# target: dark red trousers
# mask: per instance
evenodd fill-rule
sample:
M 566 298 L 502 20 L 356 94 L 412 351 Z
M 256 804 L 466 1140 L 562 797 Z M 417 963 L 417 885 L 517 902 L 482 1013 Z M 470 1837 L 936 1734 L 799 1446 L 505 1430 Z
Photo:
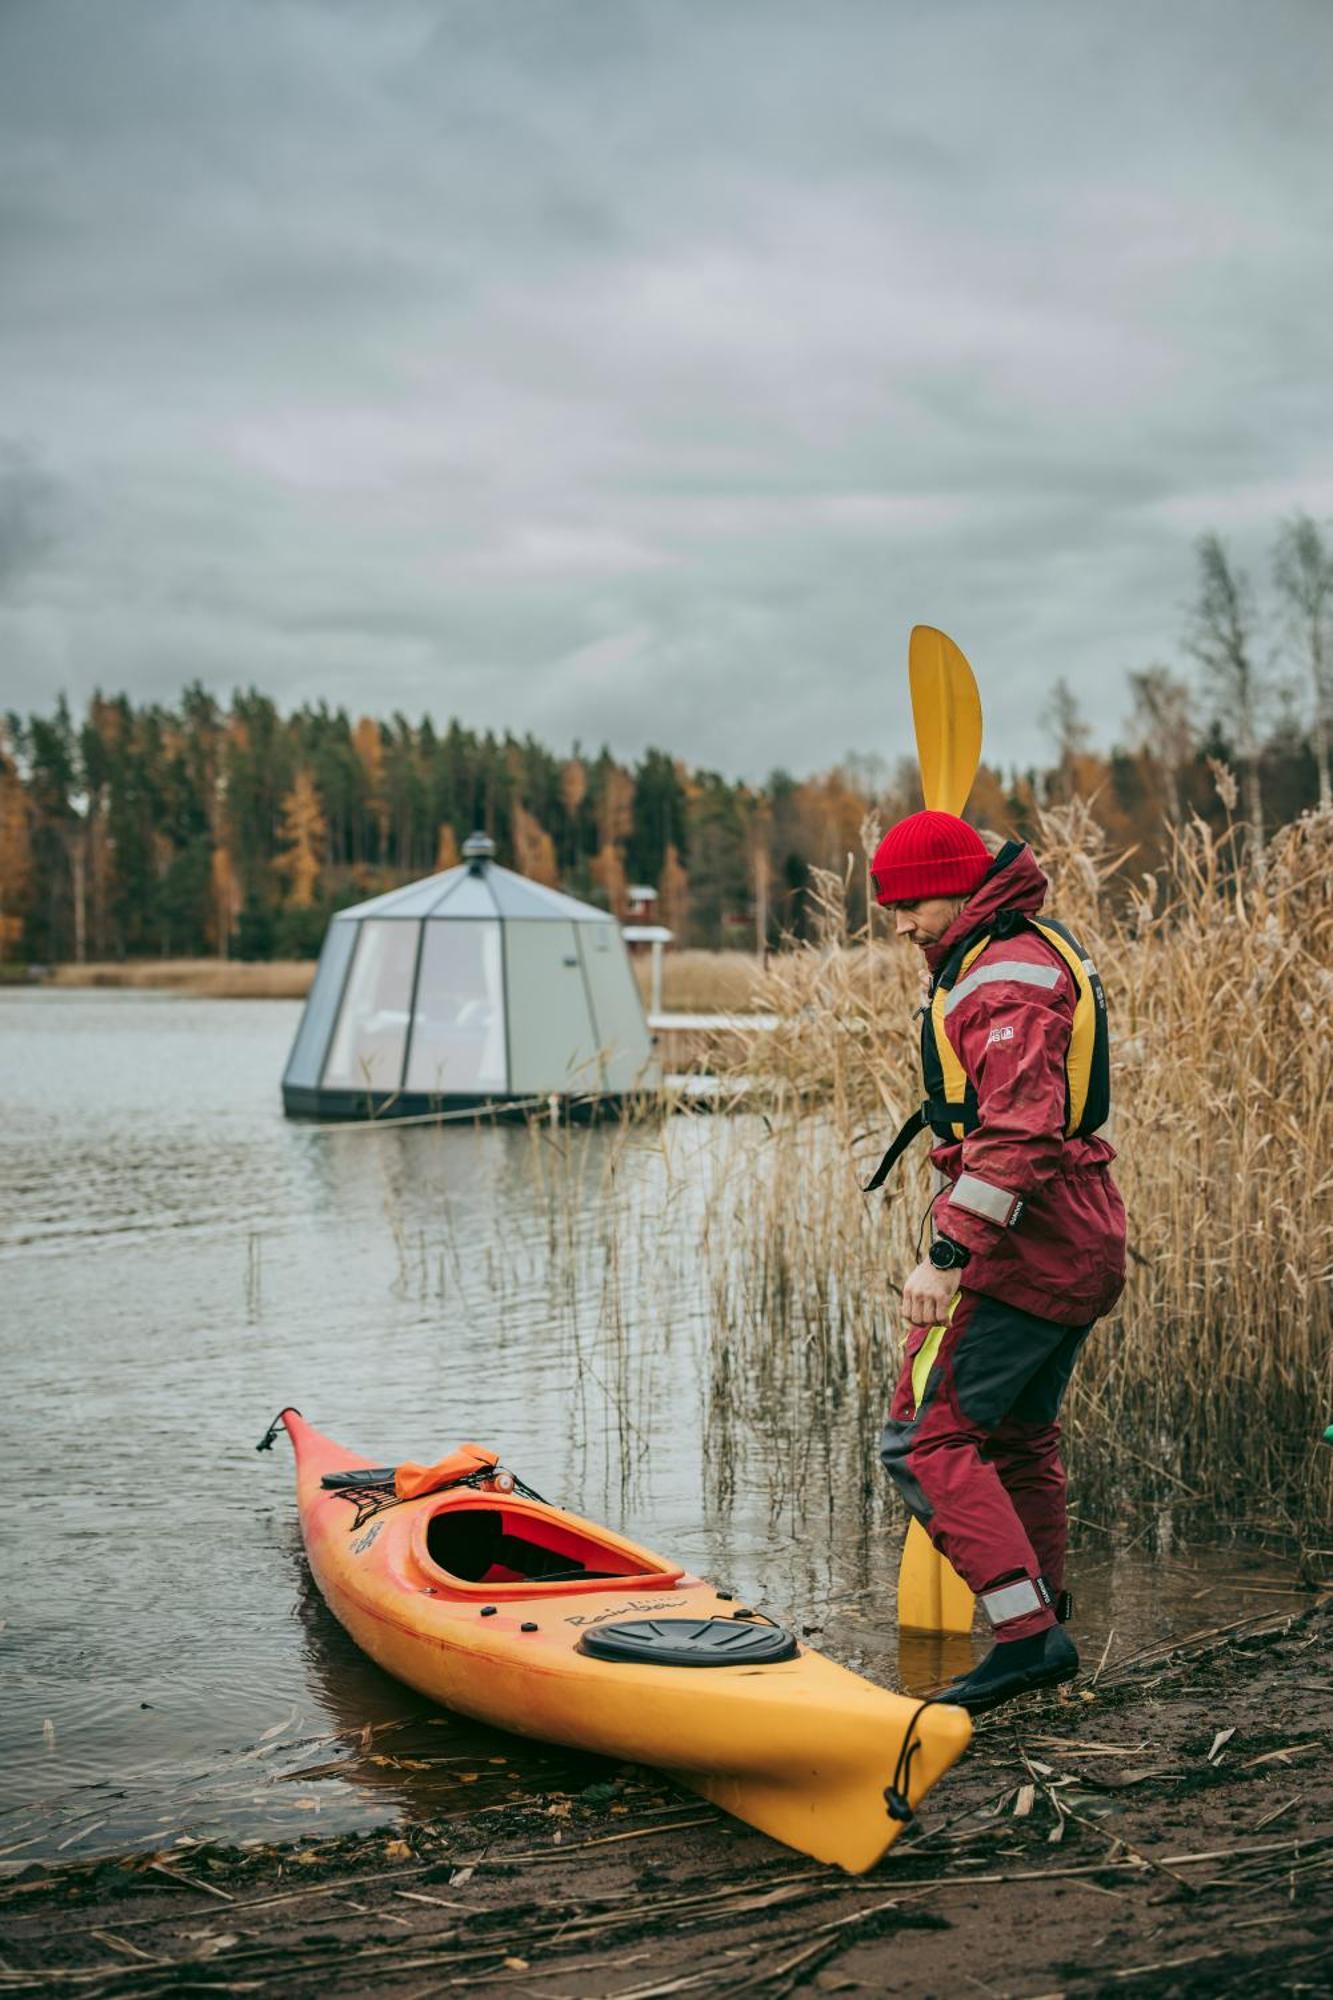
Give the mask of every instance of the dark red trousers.
M 1059 1450 L 1058 1412 L 1079 1350 L 1091 1327 L 1056 1324 L 990 1297 L 964 1290 L 937 1346 L 917 1402 L 913 1387 L 913 1368 L 933 1330 L 913 1329 L 881 1443 L 881 1460 L 934 1543 L 982 1601 L 999 1641 L 1030 1636 L 1057 1622 L 1051 1600 L 1063 1586 L 1067 1543 L 1066 1480 Z

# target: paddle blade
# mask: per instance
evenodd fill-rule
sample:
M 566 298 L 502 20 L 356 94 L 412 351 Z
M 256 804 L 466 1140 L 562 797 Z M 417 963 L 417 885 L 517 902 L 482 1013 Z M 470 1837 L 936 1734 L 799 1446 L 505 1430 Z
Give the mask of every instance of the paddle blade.
M 898 1587 L 898 1615 L 900 1629 L 933 1634 L 965 1635 L 972 1629 L 974 1596 L 946 1559 L 936 1551 L 919 1522 L 911 1519 L 901 1557 Z
M 911 631 L 909 650 L 909 680 L 925 807 L 961 816 L 981 760 L 982 716 L 977 685 L 967 658 L 948 636 L 932 627 L 918 626 Z

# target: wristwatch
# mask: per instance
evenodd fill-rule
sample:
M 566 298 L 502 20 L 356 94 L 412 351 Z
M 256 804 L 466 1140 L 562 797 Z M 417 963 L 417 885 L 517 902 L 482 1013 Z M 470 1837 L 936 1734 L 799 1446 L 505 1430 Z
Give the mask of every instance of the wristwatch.
M 967 1248 L 947 1236 L 942 1235 L 934 1238 L 929 1250 L 929 1260 L 935 1268 L 944 1271 L 963 1268 L 969 1260 L 971 1253 Z

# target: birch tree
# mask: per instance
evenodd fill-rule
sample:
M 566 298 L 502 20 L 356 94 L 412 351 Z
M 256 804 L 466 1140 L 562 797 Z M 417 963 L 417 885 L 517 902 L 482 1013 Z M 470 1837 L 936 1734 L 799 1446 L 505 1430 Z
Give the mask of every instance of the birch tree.
M 1161 772 L 1168 816 L 1173 825 L 1181 820 L 1180 772 L 1192 753 L 1194 740 L 1191 690 L 1186 682 L 1164 665 L 1155 663 L 1128 675 L 1133 704 L 1131 726 L 1136 746 Z
M 1333 646 L 1330 625 L 1333 620 L 1333 549 L 1326 544 L 1315 521 L 1301 512 L 1280 526 L 1273 567 L 1277 588 L 1287 614 L 1291 637 L 1310 678 L 1313 697 L 1312 736 L 1317 767 L 1320 808 L 1333 808 L 1333 784 L 1330 777 L 1330 739 L 1333 735 Z
M 1205 683 L 1216 719 L 1233 741 L 1241 771 L 1244 807 L 1255 859 L 1261 864 L 1266 843 L 1259 757 L 1261 716 L 1268 689 L 1257 656 L 1257 621 L 1248 576 L 1233 565 L 1220 536 L 1208 532 L 1198 542 L 1199 591 L 1185 644 L 1204 670 Z

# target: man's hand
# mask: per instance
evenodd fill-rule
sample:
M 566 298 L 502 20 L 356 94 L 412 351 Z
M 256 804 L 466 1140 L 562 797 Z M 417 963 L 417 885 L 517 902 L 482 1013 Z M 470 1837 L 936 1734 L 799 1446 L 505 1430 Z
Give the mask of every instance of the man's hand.
M 940 1271 L 927 1259 L 920 1263 L 906 1282 L 903 1292 L 903 1306 L 908 1321 L 913 1325 L 931 1326 L 946 1322 L 950 1305 L 959 1287 L 959 1274 L 955 1270 Z

